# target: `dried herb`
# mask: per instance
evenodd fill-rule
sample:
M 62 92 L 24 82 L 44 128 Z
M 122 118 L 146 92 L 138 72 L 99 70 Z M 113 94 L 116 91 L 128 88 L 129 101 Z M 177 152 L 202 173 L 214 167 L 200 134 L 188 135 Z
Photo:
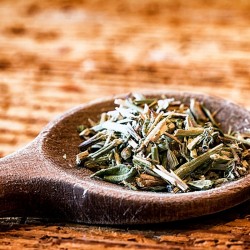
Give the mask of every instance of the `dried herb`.
M 221 131 L 213 113 L 204 104 L 194 99 L 190 99 L 189 103 L 183 103 L 173 98 L 165 98 L 159 99 L 147 98 L 140 94 L 135 94 L 126 100 L 120 99 L 114 100 L 117 106 L 114 110 L 101 114 L 99 122 L 89 121 L 90 127 L 82 125 L 78 126 L 79 136 L 84 140 L 79 146 L 80 152 L 76 157 L 76 162 L 78 166 L 87 168 L 93 171 L 91 178 L 99 178 L 105 181 L 122 185 L 133 190 L 142 190 L 168 192 L 175 193 L 209 189 L 220 186 L 227 182 L 243 177 L 250 172 L 250 131 L 248 127 L 243 133 L 229 131 L 225 134 Z

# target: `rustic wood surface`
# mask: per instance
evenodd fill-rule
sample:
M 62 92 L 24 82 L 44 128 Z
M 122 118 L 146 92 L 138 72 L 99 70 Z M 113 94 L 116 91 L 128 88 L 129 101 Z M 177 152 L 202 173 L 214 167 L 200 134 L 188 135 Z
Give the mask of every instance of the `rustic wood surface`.
M 109 95 L 133 91 L 156 89 L 189 90 L 219 96 L 237 103 L 250 110 L 250 1 L 200 1 L 130 0 L 124 1 L 109 0 L 61 1 L 1 0 L 0 8 L 0 158 L 14 151 L 33 140 L 45 124 L 59 114 L 74 106 L 87 101 Z M 76 249 L 81 247 L 87 249 L 121 249 L 125 247 L 131 249 L 250 249 L 250 202 L 221 213 L 197 219 L 160 225 L 135 227 L 110 227 L 69 224 L 56 221 L 47 221 L 37 218 L 1 218 L 0 223 L 0 249 L 44 248 L 57 249 Z

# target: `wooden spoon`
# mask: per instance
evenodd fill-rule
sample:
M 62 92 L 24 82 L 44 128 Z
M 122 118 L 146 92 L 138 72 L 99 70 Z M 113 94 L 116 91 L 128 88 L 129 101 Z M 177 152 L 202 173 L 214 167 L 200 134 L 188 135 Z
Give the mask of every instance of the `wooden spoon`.
M 77 125 L 87 122 L 87 118 L 96 119 L 100 113 L 113 109 L 115 97 L 104 99 L 79 106 L 67 112 L 47 125 L 35 140 L 24 148 L 0 160 L 0 216 L 40 216 L 61 218 L 69 221 L 98 224 L 139 224 L 164 222 L 189 218 L 214 213 L 229 208 L 250 199 L 250 175 L 217 188 L 206 191 L 201 191 L 179 194 L 158 193 L 139 191 L 132 191 L 117 185 L 90 178 L 91 171 L 84 168 L 77 168 L 75 162 L 75 156 L 78 152 L 78 147 L 80 139 L 76 130 Z M 250 112 L 230 102 L 213 97 L 197 94 L 178 92 L 158 92 L 147 94 L 151 97 L 159 97 L 163 95 L 187 102 L 193 97 L 202 102 L 212 111 L 219 110 L 216 117 L 226 132 L 230 124 L 233 130 L 242 131 L 247 127 L 249 128 Z M 118 97 L 125 98 L 126 94 Z

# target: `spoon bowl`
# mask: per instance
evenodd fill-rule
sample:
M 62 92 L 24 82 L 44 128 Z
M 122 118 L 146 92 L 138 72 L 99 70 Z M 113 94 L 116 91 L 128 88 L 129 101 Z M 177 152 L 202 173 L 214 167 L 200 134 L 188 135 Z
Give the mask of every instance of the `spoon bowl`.
M 81 124 L 88 124 L 88 117 L 96 121 L 101 113 L 114 109 L 114 98 L 124 98 L 129 95 L 121 95 L 95 101 L 75 108 L 65 113 L 47 125 L 35 140 L 24 148 L 0 160 L 0 216 L 33 216 L 54 217 L 69 221 L 93 224 L 136 224 L 157 223 L 185 219 L 215 213 L 242 203 L 250 198 L 250 174 L 242 178 L 228 183 L 220 187 L 209 190 L 177 194 L 147 192 L 143 191 L 133 191 L 126 188 L 89 177 L 92 172 L 85 168 L 76 167 L 75 158 L 81 141 L 75 127 Z M 192 93 L 182 92 L 156 92 L 152 93 L 143 93 L 149 97 L 162 97 L 160 96 L 172 97 L 185 103 L 189 102 L 190 98 L 194 98 L 202 102 L 212 111 L 218 111 L 215 118 L 220 122 L 222 130 L 227 131 L 230 125 L 234 131 L 242 131 L 249 126 L 250 112 L 232 103 L 215 97 Z

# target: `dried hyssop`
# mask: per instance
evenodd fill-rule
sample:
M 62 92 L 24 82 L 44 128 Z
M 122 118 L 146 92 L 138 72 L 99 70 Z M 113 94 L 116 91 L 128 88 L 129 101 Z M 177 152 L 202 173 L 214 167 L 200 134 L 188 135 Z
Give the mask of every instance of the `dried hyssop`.
M 194 99 L 189 99 L 189 104 L 183 103 L 173 98 L 149 99 L 140 94 L 135 94 L 131 97 L 126 99 L 116 99 L 114 103 L 118 106 L 112 111 L 101 114 L 99 122 L 89 121 L 91 127 L 83 125 L 78 126 L 78 132 L 83 141 L 79 146 L 80 152 L 76 157 L 77 166 L 85 167 L 94 172 L 90 178 L 99 178 L 105 181 L 122 185 L 133 190 L 142 190 L 168 192 L 175 193 L 209 189 L 220 186 L 227 182 L 243 177 L 250 172 L 250 135 L 248 127 L 243 133 L 229 131 L 226 133 L 221 130 L 213 114 L 204 104 Z

